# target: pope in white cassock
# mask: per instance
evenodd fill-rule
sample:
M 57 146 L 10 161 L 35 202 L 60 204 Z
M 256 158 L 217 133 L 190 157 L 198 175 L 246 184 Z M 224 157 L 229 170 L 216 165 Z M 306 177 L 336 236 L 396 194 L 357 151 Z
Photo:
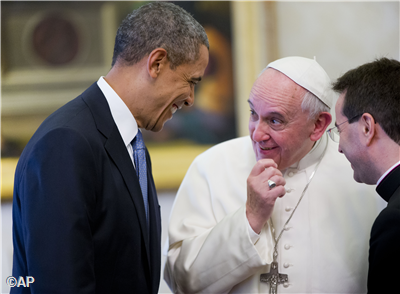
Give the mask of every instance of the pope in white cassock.
M 231 140 L 215 146 L 197 157 L 189 169 L 179 189 L 170 217 L 168 253 L 163 276 L 174 293 L 366 293 L 368 262 L 368 243 L 371 224 L 385 204 L 371 187 L 353 182 L 352 170 L 348 162 L 337 150 L 337 144 L 330 140 L 325 132 L 332 119 L 330 111 L 335 95 L 331 89 L 331 82 L 327 74 L 315 60 L 299 57 L 288 57 L 270 63 L 255 81 L 248 100 L 250 107 L 249 136 Z

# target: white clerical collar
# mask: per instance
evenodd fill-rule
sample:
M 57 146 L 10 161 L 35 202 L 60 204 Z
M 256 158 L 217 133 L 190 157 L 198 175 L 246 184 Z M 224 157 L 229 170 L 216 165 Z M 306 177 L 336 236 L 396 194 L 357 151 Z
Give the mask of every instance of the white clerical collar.
M 116 124 L 122 138 L 125 144 L 125 147 L 129 145 L 136 135 L 138 131 L 138 126 L 136 121 L 134 117 L 127 106 L 123 101 L 118 95 L 105 80 L 102 75 L 97 82 L 97 84 L 104 95 L 109 105 L 112 116 Z
M 324 151 L 327 143 L 327 135 L 326 133 L 322 135 L 322 136 L 314 145 L 310 152 L 305 156 L 298 162 L 289 167 L 289 169 L 293 169 L 300 170 L 307 168 L 312 165 L 317 163 Z
M 396 163 L 390 168 L 381 176 L 377 182 L 377 184 L 375 185 L 379 185 L 382 180 L 395 168 L 399 165 L 400 165 L 400 161 Z

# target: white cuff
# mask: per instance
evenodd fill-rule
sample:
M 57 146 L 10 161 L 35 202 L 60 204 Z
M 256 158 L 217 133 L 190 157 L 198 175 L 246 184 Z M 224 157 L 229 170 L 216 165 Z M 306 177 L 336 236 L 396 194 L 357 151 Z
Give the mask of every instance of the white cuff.
M 259 239 L 260 237 L 260 235 L 255 232 L 254 231 L 251 226 L 246 216 L 245 214 L 245 216 L 246 222 L 248 227 L 248 231 L 251 242 L 252 240 L 253 245 L 255 245 Z

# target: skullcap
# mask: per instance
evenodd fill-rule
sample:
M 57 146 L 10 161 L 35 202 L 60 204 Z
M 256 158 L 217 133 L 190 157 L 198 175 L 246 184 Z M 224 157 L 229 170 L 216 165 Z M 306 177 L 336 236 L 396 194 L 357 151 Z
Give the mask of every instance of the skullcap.
M 279 59 L 268 64 L 267 68 L 273 68 L 279 71 L 288 77 L 296 83 L 310 92 L 320 99 L 324 104 L 331 108 L 333 103 L 334 93 L 331 87 L 331 80 L 325 70 L 319 65 L 315 59 L 311 59 L 302 57 L 292 56 Z

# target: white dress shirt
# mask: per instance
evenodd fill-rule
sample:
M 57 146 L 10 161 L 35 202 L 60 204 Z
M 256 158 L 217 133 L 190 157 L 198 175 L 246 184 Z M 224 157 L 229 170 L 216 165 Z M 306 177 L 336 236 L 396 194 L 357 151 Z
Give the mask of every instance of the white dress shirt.
M 131 143 L 135 137 L 138 131 L 138 126 L 136 121 L 133 115 L 127 106 L 119 96 L 105 80 L 102 75 L 97 82 L 97 84 L 104 95 L 107 101 L 110 108 L 111 113 L 130 156 L 134 165 L 133 154 L 133 149 Z

